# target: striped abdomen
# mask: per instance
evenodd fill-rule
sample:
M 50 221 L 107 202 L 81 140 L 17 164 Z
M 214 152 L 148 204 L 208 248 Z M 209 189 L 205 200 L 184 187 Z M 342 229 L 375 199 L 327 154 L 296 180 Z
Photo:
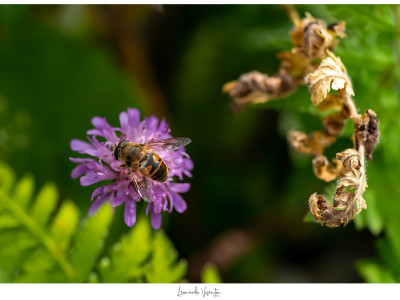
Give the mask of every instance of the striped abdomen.
M 153 153 L 149 158 L 145 166 L 149 173 L 151 179 L 159 182 L 163 182 L 167 180 L 168 176 L 168 168 L 164 162 L 160 157 L 160 156 L 153 152 Z

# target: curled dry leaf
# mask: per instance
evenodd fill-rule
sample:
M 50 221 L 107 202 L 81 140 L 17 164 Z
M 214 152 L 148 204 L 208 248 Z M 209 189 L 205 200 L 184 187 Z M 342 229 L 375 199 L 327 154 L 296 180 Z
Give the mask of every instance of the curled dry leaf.
M 366 156 L 370 161 L 372 158 L 372 153 L 375 148 L 379 138 L 379 133 L 378 126 L 379 120 L 375 117 L 377 117 L 376 113 L 373 110 L 369 109 L 365 113 L 365 117 L 359 116 L 356 121 L 356 132 L 355 132 L 357 144 L 362 142 L 365 146 L 365 152 Z
M 306 18 L 305 18 L 299 22 L 296 22 L 295 27 L 291 33 L 292 44 L 297 47 L 310 59 L 323 58 L 326 50 L 333 50 L 338 43 L 337 37 L 345 37 L 345 22 L 335 23 L 327 27 L 323 21 L 316 19 L 310 14 L 306 12 Z
M 304 42 L 302 47 L 306 55 L 310 58 L 321 58 L 325 56 L 326 49 L 330 49 L 332 45 L 333 37 L 329 34 L 327 29 L 322 22 L 315 21 L 308 24 L 304 29 L 305 34 L 304 38 Z
M 342 224 L 346 225 L 350 219 L 351 219 L 363 209 L 367 207 L 362 195 L 366 188 L 365 175 L 365 167 L 358 151 L 354 149 L 348 149 L 343 152 L 337 154 L 337 157 L 342 163 L 346 173 L 340 179 L 338 182 L 332 205 L 322 196 L 315 193 L 310 196 L 309 201 L 309 205 L 311 213 L 314 219 L 323 225 L 331 227 L 336 227 Z
M 350 115 L 344 104 L 342 109 L 339 113 L 327 116 L 321 119 L 324 126 L 324 129 L 321 131 L 317 131 L 307 135 L 301 132 L 292 130 L 288 134 L 288 139 L 289 143 L 296 151 L 316 156 L 318 155 L 322 155 L 325 148 L 329 146 L 336 141 L 337 138 L 343 129 L 346 121 Z
M 304 44 L 305 28 L 311 23 L 316 22 L 316 20 L 311 14 L 307 13 L 305 13 L 306 17 L 303 19 L 298 21 L 294 24 L 295 26 L 291 32 L 290 34 L 292 43 L 295 47 L 300 47 Z
M 337 37 L 342 38 L 346 37 L 345 30 L 345 22 L 343 21 L 339 22 L 336 22 L 331 24 L 327 27 L 328 31 L 333 37 Z
M 281 66 L 278 74 L 271 76 L 254 71 L 243 75 L 237 80 L 228 83 L 223 86 L 223 91 L 230 94 L 236 104 L 255 103 L 261 103 L 286 96 L 293 91 L 300 85 L 305 83 L 304 79 L 307 74 L 315 71 L 318 66 L 321 59 L 326 56 L 326 50 L 332 50 L 338 43 L 337 37 L 344 37 L 344 22 L 338 23 L 328 28 L 323 22 L 314 18 L 310 14 L 306 13 L 306 17 L 302 20 L 295 18 L 294 22 L 295 27 L 291 33 L 292 42 L 294 46 L 290 51 L 281 52 L 277 55 L 281 62 Z
M 337 166 L 335 168 L 328 160 L 325 156 L 321 155 L 314 157 L 313 161 L 313 167 L 315 175 L 320 179 L 329 182 L 345 174 L 345 170 L 341 161 L 335 158 L 331 161 Z
M 291 146 L 298 152 L 299 152 L 316 156 L 322 154 L 325 148 L 332 144 L 336 139 L 336 137 L 330 135 L 323 131 L 319 131 L 313 132 L 308 135 L 302 132 L 291 130 L 288 134 L 288 141 Z
M 310 196 L 309 204 L 312 215 L 316 220 L 324 225 L 334 227 L 345 224 L 364 208 L 366 204 L 362 196 L 366 186 L 365 176 L 364 155 L 371 159 L 373 151 L 378 141 L 378 121 L 375 114 L 372 110 L 368 110 L 364 117 L 357 114 L 357 110 L 351 98 L 354 94 L 351 81 L 341 60 L 331 52 L 338 43 L 340 38 L 345 37 L 345 22 L 333 23 L 327 27 L 322 21 L 316 19 L 307 13 L 305 18 L 300 20 L 297 14 L 289 10 L 295 26 L 291 33 L 291 39 L 294 46 L 291 50 L 279 53 L 278 57 L 281 61 L 281 66 L 277 75 L 271 76 L 254 71 L 241 76 L 239 80 L 225 84 L 223 90 L 229 93 L 233 99 L 236 106 L 243 106 L 246 102 L 259 103 L 282 97 L 292 92 L 300 85 L 306 83 L 310 83 L 311 100 L 320 112 L 332 110 L 336 112 L 322 118 L 323 130 L 307 134 L 292 130 L 288 134 L 288 140 L 291 145 L 297 151 L 315 156 L 313 163 L 315 176 L 326 181 L 331 181 L 340 176 L 332 205 L 323 197 L 316 193 Z M 337 166 L 333 166 L 323 154 L 324 149 L 336 141 L 346 122 L 350 117 L 354 120 L 356 133 L 353 137 L 357 150 L 349 149 L 337 154 L 336 158 L 331 161 Z M 336 95 L 328 94 L 332 90 L 339 91 Z
M 342 95 L 333 95 L 329 94 L 325 100 L 316 107 L 319 112 L 332 110 L 335 111 L 340 111 L 347 108 L 346 106 L 345 108 L 346 100 Z
M 327 52 L 329 57 L 323 60 L 316 71 L 306 76 L 305 80 L 310 83 L 311 101 L 316 106 L 322 102 L 326 99 L 331 88 L 338 91 L 343 90 L 348 95 L 354 96 L 354 93 L 350 79 L 344 66 L 339 57 L 337 57 L 332 53 L 328 49 Z
M 340 134 L 344 127 L 345 123 L 349 117 L 350 115 L 348 111 L 349 110 L 342 110 L 342 111 L 336 114 L 326 116 L 326 117 L 322 118 L 322 122 L 324 125 L 324 131 L 329 135 L 337 137 Z
M 229 93 L 236 103 L 245 103 L 249 102 L 256 103 L 261 103 L 284 96 L 291 91 L 297 86 L 293 77 L 289 75 L 287 71 L 282 68 L 277 75 L 271 77 L 265 74 L 255 71 L 242 75 L 238 81 L 233 81 L 228 83 L 223 86 L 223 91 Z

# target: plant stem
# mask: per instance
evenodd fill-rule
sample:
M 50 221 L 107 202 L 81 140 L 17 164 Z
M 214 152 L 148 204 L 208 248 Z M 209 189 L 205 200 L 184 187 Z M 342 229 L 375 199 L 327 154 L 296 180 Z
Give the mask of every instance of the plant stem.
M 289 17 L 293 23 L 293 24 L 297 25 L 300 21 L 301 20 L 299 15 L 297 11 L 293 6 L 294 5 L 288 4 L 283 4 L 283 6 L 289 16 Z
M 351 97 L 347 94 L 346 95 L 346 104 L 350 111 L 350 116 L 353 120 L 354 123 L 355 121 L 359 115 L 358 114 L 357 109 L 354 102 Z
M 63 270 L 72 283 L 75 277 L 75 272 L 70 264 L 67 260 L 62 251 L 57 245 L 55 241 L 39 226 L 32 217 L 31 217 L 5 194 L 3 191 L 0 191 L 0 201 L 4 203 L 9 212 L 17 218 L 19 222 L 23 224 L 47 249 Z

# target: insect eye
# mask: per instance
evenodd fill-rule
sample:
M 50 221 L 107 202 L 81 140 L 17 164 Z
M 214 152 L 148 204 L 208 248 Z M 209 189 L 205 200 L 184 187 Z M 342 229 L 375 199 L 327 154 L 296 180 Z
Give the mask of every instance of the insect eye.
M 114 151 L 113 149 L 115 159 L 118 160 L 119 155 L 122 148 L 127 142 L 128 144 L 128 141 L 127 140 L 123 140 L 121 141 L 117 144 L 114 147 Z
M 120 150 L 120 146 L 118 145 L 114 148 L 114 152 L 113 150 L 114 154 L 114 156 L 117 161 L 118 159 L 118 158 Z

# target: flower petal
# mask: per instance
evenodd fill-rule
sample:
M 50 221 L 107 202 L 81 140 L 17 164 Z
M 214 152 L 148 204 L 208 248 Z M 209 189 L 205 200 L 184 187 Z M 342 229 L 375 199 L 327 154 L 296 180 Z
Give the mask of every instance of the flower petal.
M 83 174 L 87 171 L 88 171 L 88 169 L 86 165 L 82 164 L 77 166 L 71 171 L 71 175 L 72 179 L 76 179 L 77 178 Z
M 117 191 L 117 194 L 112 203 L 112 206 L 115 207 L 120 205 L 124 203 L 132 200 L 128 195 L 126 191 L 127 191 L 127 187 L 125 190 L 125 188 Z
M 102 205 L 107 199 L 107 197 L 105 196 L 101 197 L 100 197 L 95 201 L 94 201 L 89 210 L 89 215 L 92 216 L 97 212 Z
M 102 186 L 103 187 L 96 188 L 93 192 L 91 197 L 91 201 L 93 201 L 93 199 L 97 196 L 101 194 L 104 194 L 104 187 Z
M 130 128 L 129 124 L 128 115 L 126 112 L 121 112 L 119 116 L 120 123 L 121 127 L 121 131 L 126 133 Z
M 70 142 L 70 146 L 73 151 L 77 151 L 79 153 L 83 154 L 87 153 L 88 150 L 95 150 L 95 148 L 93 145 L 86 142 L 82 141 L 78 139 L 74 139 Z
M 186 203 L 180 195 L 176 193 L 171 193 L 170 195 L 172 196 L 172 200 L 171 200 L 176 211 L 180 213 L 182 213 L 187 209 L 187 205 Z
M 131 227 L 135 224 L 136 220 L 136 206 L 135 201 L 127 201 L 125 204 L 124 220 L 127 226 Z
M 153 211 L 158 214 L 161 213 L 163 206 L 163 202 L 165 201 L 165 197 L 159 197 L 159 195 L 155 196 L 153 196 L 153 203 L 154 203 L 152 211 Z
M 121 205 L 129 200 L 130 199 L 123 195 L 117 195 L 114 199 L 112 203 L 112 207 L 116 207 Z
M 140 121 L 140 113 L 138 109 L 133 108 L 129 108 L 127 109 L 129 120 L 129 124 L 133 127 L 137 127 Z
M 91 158 L 71 158 L 70 156 L 69 160 L 70 158 L 70 161 L 77 163 L 87 163 L 94 162 L 96 161 Z
M 106 118 L 99 117 L 95 117 L 93 118 L 92 118 L 91 122 L 94 127 L 98 129 L 102 129 L 108 126 L 110 126 L 106 120 Z
M 158 213 L 159 214 L 155 213 L 152 209 L 151 214 L 151 224 L 154 229 L 159 229 L 161 226 L 161 215 L 162 214 Z
M 117 142 L 118 138 L 115 133 L 116 128 L 111 127 L 106 120 L 106 118 L 97 117 L 93 117 L 95 118 L 92 118 L 92 122 L 93 126 L 97 129 L 92 130 L 94 129 L 88 131 L 87 134 L 92 135 L 98 135 L 103 137 L 113 144 Z
M 179 193 L 183 193 L 187 192 L 190 188 L 190 184 L 188 183 L 170 183 L 169 188 L 174 192 Z
M 116 178 L 117 176 L 116 174 L 111 172 L 109 173 L 91 172 L 92 173 L 88 173 L 84 176 L 80 178 L 80 182 L 82 186 L 87 186 L 95 183 L 100 181 L 107 180 L 111 180 Z

